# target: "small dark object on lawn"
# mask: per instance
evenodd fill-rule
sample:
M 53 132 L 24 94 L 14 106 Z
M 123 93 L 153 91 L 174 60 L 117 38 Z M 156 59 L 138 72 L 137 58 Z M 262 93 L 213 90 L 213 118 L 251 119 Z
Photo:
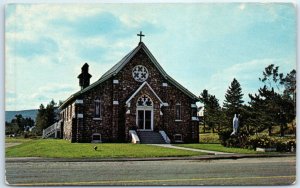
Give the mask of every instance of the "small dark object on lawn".
M 94 150 L 96 151 L 97 150 L 97 146 L 94 146 Z

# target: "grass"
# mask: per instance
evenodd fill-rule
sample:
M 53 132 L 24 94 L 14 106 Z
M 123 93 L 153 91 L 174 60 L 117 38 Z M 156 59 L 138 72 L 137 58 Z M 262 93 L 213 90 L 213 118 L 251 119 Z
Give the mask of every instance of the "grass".
M 34 140 L 32 139 L 27 139 L 29 138 L 24 139 L 26 138 L 17 137 L 13 138 L 14 137 L 9 137 L 5 138 L 5 143 L 23 143 L 28 142 Z
M 224 152 L 232 153 L 249 154 L 255 154 L 260 153 L 262 152 L 257 152 L 253 150 L 238 148 L 233 148 L 225 147 L 220 144 L 176 144 L 176 146 L 186 147 L 190 148 L 199 149 L 215 151 Z
M 112 143 L 104 144 L 78 143 L 71 143 L 65 140 L 47 139 L 39 139 L 37 140 L 33 140 L 25 141 L 21 144 L 13 147 L 6 148 L 6 157 L 34 157 L 57 158 L 114 158 L 127 157 L 134 158 L 157 157 L 168 157 L 191 156 L 195 156 L 207 154 L 205 153 L 195 152 L 191 151 L 179 150 L 154 146 L 139 144 L 131 144 L 127 143 L 121 144 Z M 96 145 L 98 148 L 97 152 L 92 148 Z

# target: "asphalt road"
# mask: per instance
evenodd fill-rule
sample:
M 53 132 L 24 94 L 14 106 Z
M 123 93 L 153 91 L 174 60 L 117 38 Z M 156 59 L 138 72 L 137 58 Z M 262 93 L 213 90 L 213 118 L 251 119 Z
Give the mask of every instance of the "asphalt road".
M 233 160 L 231 159 L 224 160 L 196 161 L 187 160 L 163 161 L 142 161 L 120 162 L 10 162 L 6 163 L 6 182 L 11 185 L 30 186 L 48 186 L 71 185 L 288 185 L 294 183 L 296 178 L 296 157 L 278 157 L 276 158 L 249 158 Z

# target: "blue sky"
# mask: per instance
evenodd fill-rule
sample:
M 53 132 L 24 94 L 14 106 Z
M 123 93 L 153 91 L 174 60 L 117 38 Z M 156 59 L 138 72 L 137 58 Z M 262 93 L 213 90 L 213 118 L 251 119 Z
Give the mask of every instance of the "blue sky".
M 248 101 L 248 94 L 256 92 L 261 85 L 258 79 L 261 75 L 264 67 L 272 63 L 280 66 L 280 71 L 286 73 L 296 68 L 296 9 L 293 4 L 285 3 L 213 3 L 207 4 L 195 3 L 181 4 L 55 4 L 48 5 L 12 4 L 6 7 L 5 18 L 5 96 L 6 110 L 18 110 L 38 108 L 41 103 L 46 104 L 52 99 L 56 101 L 64 100 L 79 89 L 77 77 L 81 67 L 86 61 L 90 66 L 91 82 L 98 80 L 103 74 L 129 52 L 138 45 L 139 39 L 136 35 L 141 30 L 145 35 L 143 41 L 167 73 L 197 96 L 205 89 L 217 97 L 222 105 L 225 93 L 234 77 L 240 82 L 244 96 L 244 100 Z

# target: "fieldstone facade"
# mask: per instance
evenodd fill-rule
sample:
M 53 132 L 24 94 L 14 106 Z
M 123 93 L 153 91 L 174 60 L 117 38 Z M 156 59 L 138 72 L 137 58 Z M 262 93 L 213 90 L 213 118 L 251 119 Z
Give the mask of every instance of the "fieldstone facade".
M 199 99 L 183 87 L 168 75 L 164 71 L 153 56 L 144 43 L 140 42 L 138 46 L 107 72 L 96 82 L 90 85 L 83 84 L 89 82 L 88 65 L 85 64 L 79 77 L 82 89 L 70 97 L 60 106 L 61 114 L 63 121 L 63 138 L 75 142 L 90 142 L 99 138 L 99 134 L 101 142 L 129 142 L 129 130 L 133 129 L 143 131 L 157 131 L 164 130 L 173 143 L 179 135 L 184 143 L 199 142 L 199 135 L 198 120 L 196 116 L 197 109 L 195 104 Z

